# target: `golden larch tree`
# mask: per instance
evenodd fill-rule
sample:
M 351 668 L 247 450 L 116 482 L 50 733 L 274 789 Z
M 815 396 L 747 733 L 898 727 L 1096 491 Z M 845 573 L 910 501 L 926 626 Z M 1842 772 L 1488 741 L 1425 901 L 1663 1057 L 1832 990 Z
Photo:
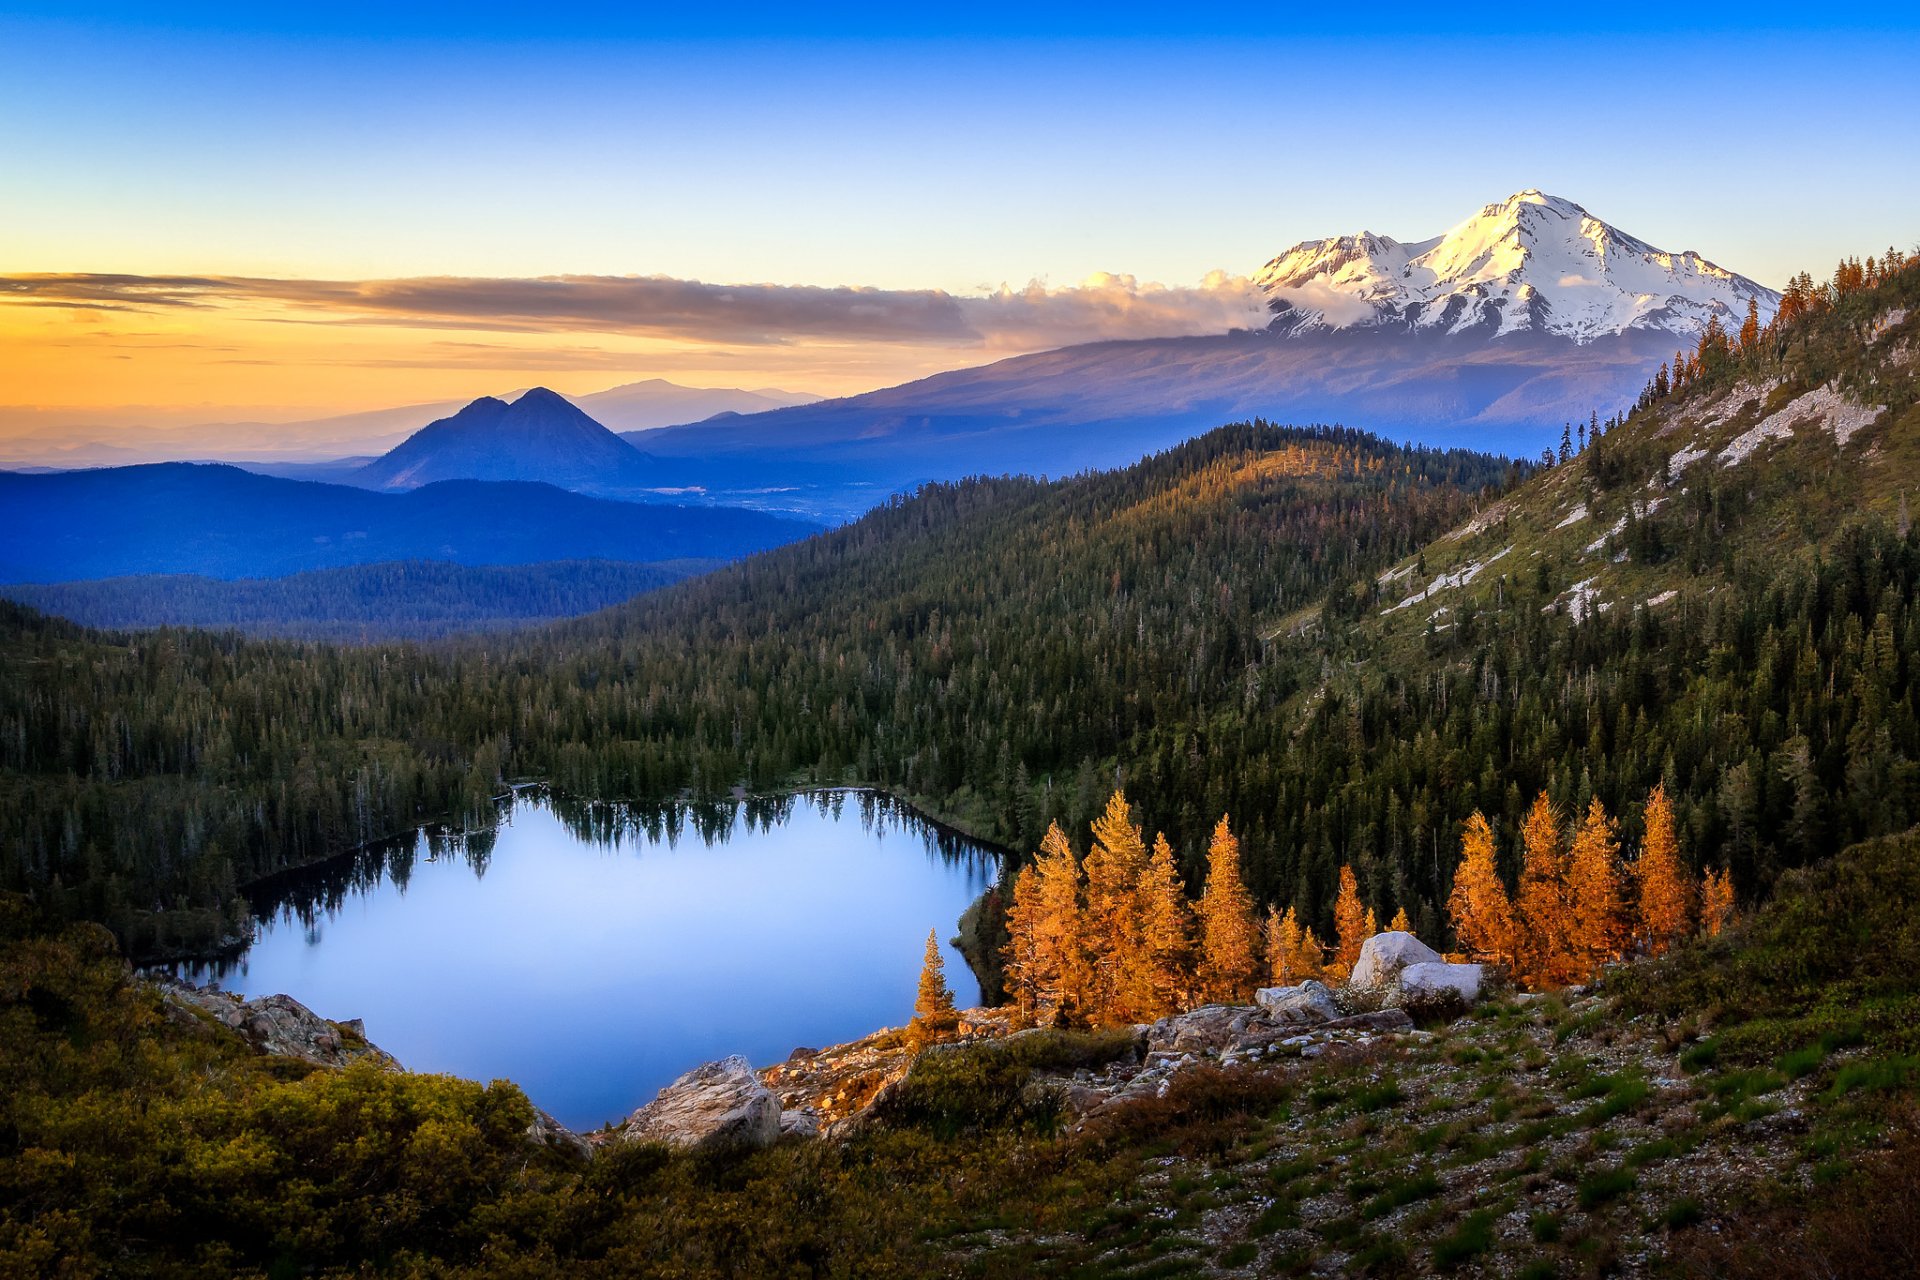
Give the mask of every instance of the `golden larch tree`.
M 1517 974 L 1525 984 L 1536 989 L 1569 985 L 1577 979 L 1580 967 L 1571 943 L 1572 923 L 1567 881 L 1567 861 L 1560 820 L 1548 795 L 1543 789 L 1530 809 L 1522 828 L 1523 864 L 1516 904 L 1517 932 Z
M 1598 797 L 1594 797 L 1573 839 L 1567 872 L 1570 935 L 1568 939 L 1580 977 L 1587 978 L 1623 953 L 1627 929 L 1627 917 L 1619 867 L 1617 824 L 1610 818 Z
M 1228 817 L 1224 815 L 1216 825 L 1209 844 L 1207 878 L 1198 909 L 1201 951 L 1199 981 L 1202 997 L 1208 1001 L 1239 1002 L 1249 998 L 1260 973 L 1260 939 L 1253 903 L 1240 874 L 1240 843 L 1232 833 Z
M 1367 909 L 1362 905 L 1352 867 L 1344 864 L 1339 871 L 1339 888 L 1335 906 L 1335 918 L 1338 943 L 1332 967 L 1342 981 L 1350 975 L 1369 933 Z
M 1734 922 L 1735 904 L 1734 890 L 1729 871 L 1724 868 L 1710 869 L 1704 874 L 1701 893 L 1701 928 L 1708 937 L 1717 936 Z
M 1037 941 L 1040 933 L 1042 913 L 1038 872 L 1030 863 L 1021 869 L 1015 878 L 1006 917 L 1009 939 L 1003 948 L 1003 989 L 1013 1008 L 1017 1026 L 1032 1026 L 1036 1020 L 1039 971 Z
M 1457 939 L 1469 954 L 1511 966 L 1515 959 L 1516 925 L 1513 906 L 1497 872 L 1495 844 L 1490 825 L 1482 813 L 1475 811 L 1462 827 L 1462 861 L 1456 872 L 1447 908 Z
M 1085 860 L 1085 937 L 1091 982 L 1089 1013 L 1096 1023 L 1120 1024 L 1140 1021 L 1151 998 L 1151 982 L 1141 944 L 1145 934 L 1145 905 L 1142 888 L 1148 873 L 1149 855 L 1123 792 L 1115 790 L 1102 816 L 1092 824 L 1093 843 Z
M 1081 869 L 1070 843 L 1056 822 L 1045 833 L 1033 868 L 1036 878 L 1036 919 L 1032 948 L 1032 980 L 1036 1013 L 1042 1022 L 1080 1023 L 1090 1015 L 1089 974 L 1084 938 L 1084 911 L 1081 900 Z
M 1144 887 L 1146 905 L 1144 952 L 1151 972 L 1152 1008 L 1146 1016 L 1156 1018 L 1177 1011 L 1185 1004 L 1192 982 L 1193 921 L 1172 849 L 1163 833 L 1156 837 Z
M 1650 955 L 1661 955 L 1690 932 L 1694 897 L 1691 879 L 1682 869 L 1675 819 L 1662 783 L 1649 796 L 1645 811 L 1645 835 L 1634 869 L 1637 886 L 1637 920 L 1640 943 Z
M 1277 986 L 1292 986 L 1321 976 L 1322 968 L 1320 947 L 1300 925 L 1294 908 L 1290 905 L 1282 915 L 1276 907 L 1269 910 L 1266 931 L 1269 982 Z
M 925 1043 L 950 1034 L 957 1028 L 958 1020 L 953 995 L 945 980 L 944 965 L 936 930 L 930 929 L 920 975 L 914 1015 L 909 1030 L 915 1041 Z
M 1399 907 L 1388 926 L 1388 932 L 1403 932 L 1413 936 L 1414 931 L 1406 911 L 1404 907 Z

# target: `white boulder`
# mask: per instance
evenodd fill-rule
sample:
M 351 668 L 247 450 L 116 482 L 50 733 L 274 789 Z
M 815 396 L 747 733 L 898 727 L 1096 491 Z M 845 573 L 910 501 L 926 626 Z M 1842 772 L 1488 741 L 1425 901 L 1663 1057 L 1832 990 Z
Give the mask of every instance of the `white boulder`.
M 695 1068 L 661 1090 L 654 1100 L 635 1111 L 621 1127 L 621 1137 L 632 1141 L 659 1142 L 686 1150 L 709 1153 L 762 1148 L 772 1145 L 781 1134 L 781 1106 L 775 1095 L 758 1079 L 746 1058 L 736 1055 Z
M 1407 932 L 1389 930 L 1366 939 L 1349 979 L 1350 986 L 1366 988 L 1382 986 L 1394 980 L 1401 971 L 1409 965 L 1442 962 L 1442 956 Z
M 1403 1004 L 1439 1003 L 1457 1001 L 1470 1006 L 1480 1000 L 1484 985 L 1483 967 L 1478 964 L 1435 962 L 1409 964 L 1399 972 L 1399 982 Z

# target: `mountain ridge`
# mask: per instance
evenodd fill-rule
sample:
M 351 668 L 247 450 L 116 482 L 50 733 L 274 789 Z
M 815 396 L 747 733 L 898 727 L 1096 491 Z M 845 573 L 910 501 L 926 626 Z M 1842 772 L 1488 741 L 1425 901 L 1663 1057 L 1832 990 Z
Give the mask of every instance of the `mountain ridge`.
M 144 574 L 193 573 L 222 579 L 269 577 L 310 570 L 417 558 L 481 565 L 588 559 L 648 562 L 686 558 L 727 559 L 807 536 L 819 525 L 743 510 L 624 502 L 577 494 L 540 482 L 443 481 L 398 493 L 264 476 L 220 464 L 158 463 L 131 467 L 32 475 L 0 472 L 0 582 L 50 582 Z

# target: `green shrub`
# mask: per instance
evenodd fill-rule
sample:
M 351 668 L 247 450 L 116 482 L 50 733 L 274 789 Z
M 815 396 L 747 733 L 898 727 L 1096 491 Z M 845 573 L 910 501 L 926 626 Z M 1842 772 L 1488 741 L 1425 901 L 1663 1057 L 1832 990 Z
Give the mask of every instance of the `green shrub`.
M 1471 1213 L 1447 1236 L 1435 1244 L 1433 1251 L 1433 1263 L 1437 1270 L 1450 1270 L 1473 1257 L 1486 1252 L 1493 1246 L 1495 1214 L 1491 1209 L 1482 1209 Z
M 1591 1210 L 1614 1199 L 1632 1189 L 1636 1183 L 1636 1176 L 1631 1170 L 1624 1168 L 1609 1168 L 1595 1171 L 1578 1181 L 1577 1200 L 1582 1210 Z

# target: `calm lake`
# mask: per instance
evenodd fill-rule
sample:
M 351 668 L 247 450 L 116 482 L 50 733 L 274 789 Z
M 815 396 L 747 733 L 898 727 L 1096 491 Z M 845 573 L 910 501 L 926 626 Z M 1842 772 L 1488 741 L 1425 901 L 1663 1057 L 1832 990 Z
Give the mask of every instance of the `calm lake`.
M 430 831 L 278 880 L 254 897 L 258 936 L 246 953 L 222 964 L 180 967 L 181 977 L 253 996 L 285 992 L 330 1019 L 363 1018 L 370 1038 L 412 1070 L 512 1081 L 571 1128 L 590 1128 L 622 1116 L 693 1065 L 737 1052 L 764 1066 L 795 1048 L 845 1041 L 910 1018 L 927 932 L 953 937 L 959 915 L 991 882 L 998 865 L 992 852 L 932 826 L 886 796 L 852 790 L 701 806 L 588 805 L 528 789 L 501 805 L 497 829 L 463 834 Z M 979 985 L 957 950 L 946 947 L 946 974 L 961 1008 L 979 1003 Z

